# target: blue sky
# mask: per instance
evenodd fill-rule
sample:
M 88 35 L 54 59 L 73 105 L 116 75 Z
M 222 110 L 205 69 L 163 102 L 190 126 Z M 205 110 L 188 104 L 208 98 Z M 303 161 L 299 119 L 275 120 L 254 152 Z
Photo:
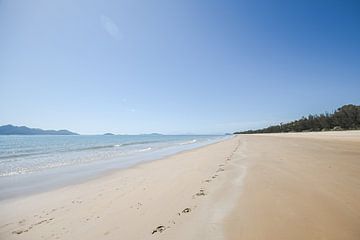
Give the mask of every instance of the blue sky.
M 264 127 L 270 124 L 288 121 L 312 113 L 331 111 L 344 104 L 360 104 L 360 4 L 355 1 L 269 1 L 249 0 L 245 1 L 149 0 L 88 1 L 82 0 L 0 0 L 0 124 L 11 124 L 50 129 L 68 129 L 86 134 L 109 132 L 120 133 L 143 133 L 158 132 L 171 134 L 188 133 L 221 133 L 244 129 Z

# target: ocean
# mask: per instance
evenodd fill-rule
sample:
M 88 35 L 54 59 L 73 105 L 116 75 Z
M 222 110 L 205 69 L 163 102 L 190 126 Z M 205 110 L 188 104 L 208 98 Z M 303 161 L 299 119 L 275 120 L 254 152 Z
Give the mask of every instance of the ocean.
M 110 170 L 126 168 L 133 166 L 140 163 L 161 158 L 182 151 L 202 146 L 222 140 L 229 136 L 211 135 L 169 135 L 149 134 L 147 135 L 85 135 L 63 136 L 46 135 L 10 136 L 0 136 L 0 200 L 4 199 L 64 186 L 68 184 L 86 180 Z

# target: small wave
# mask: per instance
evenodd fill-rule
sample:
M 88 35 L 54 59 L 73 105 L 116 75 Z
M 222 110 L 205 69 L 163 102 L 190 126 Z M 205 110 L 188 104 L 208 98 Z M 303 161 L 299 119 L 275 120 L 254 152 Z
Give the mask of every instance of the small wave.
M 198 140 L 194 139 L 193 140 L 180 143 L 179 145 L 184 145 L 196 143 L 197 141 Z
M 71 150 L 74 151 L 89 150 L 101 149 L 110 148 L 114 147 L 114 145 L 103 145 L 101 146 L 97 146 L 87 147 L 75 149 Z
M 74 163 L 72 162 L 56 162 L 54 163 L 48 163 L 44 165 L 36 167 L 38 168 L 36 169 L 48 169 L 60 167 L 70 165 Z
M 148 151 L 152 149 L 153 148 L 149 147 L 147 148 L 138 150 L 138 152 L 143 152 Z
M 162 141 L 141 141 L 137 142 L 131 142 L 120 144 L 103 145 L 93 146 L 82 147 L 66 149 L 61 149 L 51 150 L 53 151 L 46 150 L 39 152 L 22 153 L 18 153 L 0 156 L 0 162 L 4 163 L 7 162 L 12 162 L 18 159 L 26 157 L 38 156 L 42 155 L 58 153 L 74 152 L 94 150 L 107 149 L 118 147 L 122 147 L 136 145 L 141 145 L 145 144 L 161 142 Z
M 34 153 L 24 153 L 14 154 L 10 155 L 0 156 L 0 159 L 9 159 L 18 158 L 30 156 L 37 155 L 45 154 L 40 152 L 36 152 Z
M 140 145 L 152 143 L 157 143 L 162 142 L 164 141 L 160 141 L 156 140 L 157 141 L 143 141 L 131 142 L 123 143 L 122 146 L 138 145 Z
M 27 169 L 22 169 L 20 170 L 14 171 L 2 173 L 0 173 L 0 177 L 4 177 L 18 175 L 28 173 L 32 172 L 31 171 Z
M 56 168 L 73 164 L 73 162 L 56 162 L 54 163 L 48 163 L 44 165 L 33 167 L 35 168 L 23 168 L 15 170 L 8 172 L 0 173 L 0 177 L 2 177 L 18 175 L 31 173 L 48 169 Z

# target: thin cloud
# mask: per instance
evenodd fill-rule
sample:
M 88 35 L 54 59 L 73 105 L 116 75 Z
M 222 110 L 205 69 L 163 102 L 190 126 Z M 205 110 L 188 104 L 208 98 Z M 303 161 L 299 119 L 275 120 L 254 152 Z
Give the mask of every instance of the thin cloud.
M 119 29 L 117 25 L 113 20 L 108 17 L 104 15 L 102 15 L 101 14 L 100 19 L 102 26 L 107 33 L 111 36 L 115 38 L 120 38 L 120 34 Z

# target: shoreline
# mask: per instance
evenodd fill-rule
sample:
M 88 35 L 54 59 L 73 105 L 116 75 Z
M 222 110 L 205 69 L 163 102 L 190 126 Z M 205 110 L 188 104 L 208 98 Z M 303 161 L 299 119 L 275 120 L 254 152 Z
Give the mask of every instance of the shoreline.
M 226 137 L 220 139 L 212 140 L 209 143 L 201 142 L 194 145 L 184 145 L 179 147 L 179 149 L 165 149 L 148 156 L 141 156 L 133 157 L 134 163 L 123 166 L 114 166 L 106 167 L 102 169 L 96 169 L 96 165 L 102 163 L 91 163 L 86 165 L 72 166 L 65 167 L 64 169 L 52 169 L 48 172 L 35 172 L 27 175 L 11 176 L 5 176 L 1 185 L 6 186 L 6 181 L 10 183 L 15 182 L 19 182 L 18 178 L 29 178 L 31 182 L 33 177 L 45 179 L 47 177 L 54 178 L 59 177 L 64 179 L 51 184 L 30 189 L 13 190 L 13 192 L 0 196 L 0 202 L 13 199 L 21 198 L 45 192 L 47 192 L 63 188 L 68 186 L 80 184 L 95 180 L 113 173 L 130 169 L 139 165 L 145 164 L 160 160 L 165 159 L 174 155 L 215 144 L 224 141 L 234 136 Z
M 41 193 L 21 198 L 0 202 L 0 209 L 3 217 L 0 221 L 0 238 L 11 239 L 27 239 L 52 238 L 71 239 L 78 238 L 97 239 L 102 238 L 117 239 L 120 235 L 126 239 L 142 239 L 165 238 L 175 235 L 175 239 L 182 235 L 170 230 L 185 227 L 196 218 L 208 216 L 213 213 L 208 211 L 209 205 L 216 209 L 216 198 L 224 196 L 220 194 L 227 179 L 223 168 L 237 145 L 239 140 L 235 137 L 229 139 L 173 155 L 160 160 L 144 163 L 128 169 L 117 171 L 100 178 L 48 192 Z M 160 229 L 153 233 L 161 225 L 166 229 Z M 182 237 L 191 233 L 184 231 Z M 217 229 L 218 234 L 222 234 L 222 229 Z M 203 221 L 195 221 L 198 226 Z M 120 226 L 133 226 L 126 229 Z M 221 226 L 220 221 L 216 225 Z M 89 234 L 84 233 L 89 230 Z M 94 224 L 97 226 L 95 231 Z M 139 224 L 140 229 L 136 228 Z

